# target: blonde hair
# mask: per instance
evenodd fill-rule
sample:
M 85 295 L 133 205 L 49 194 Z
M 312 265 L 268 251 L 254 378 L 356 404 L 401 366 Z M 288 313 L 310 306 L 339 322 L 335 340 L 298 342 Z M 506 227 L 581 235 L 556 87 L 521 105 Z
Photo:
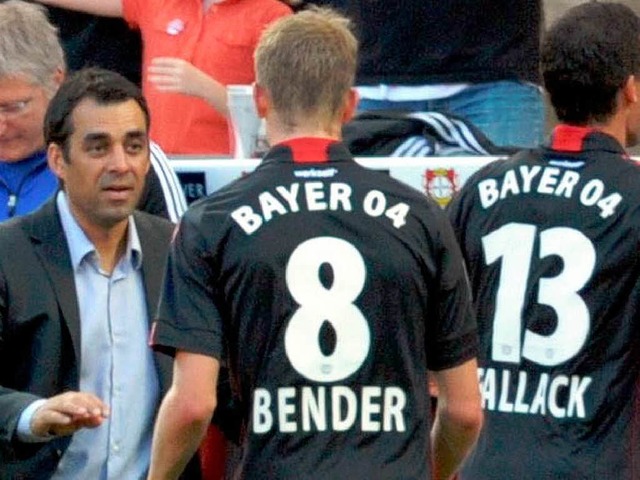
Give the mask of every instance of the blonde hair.
M 323 123 L 336 121 L 342 112 L 345 99 L 354 82 L 357 60 L 358 44 L 349 27 L 349 20 L 329 8 L 314 8 L 280 19 L 268 27 L 262 35 L 255 53 L 256 76 L 258 84 L 268 92 L 278 116 L 287 127 L 294 128 L 302 121 L 307 121 L 311 118 Z
M 64 72 L 65 66 L 64 54 L 58 37 L 57 30 L 48 20 L 45 8 L 41 6 L 17 0 L 10 0 L 5 2 L 0 2 L 0 76 L 26 76 L 53 94 L 56 88 L 53 76 L 59 68 Z

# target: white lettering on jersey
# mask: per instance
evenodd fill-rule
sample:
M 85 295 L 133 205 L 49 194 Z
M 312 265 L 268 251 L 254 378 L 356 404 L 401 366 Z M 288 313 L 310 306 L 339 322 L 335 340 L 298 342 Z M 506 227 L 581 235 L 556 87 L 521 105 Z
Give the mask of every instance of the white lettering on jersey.
M 511 369 L 479 368 L 483 405 L 486 410 L 525 414 L 550 415 L 557 418 L 585 418 L 586 412 L 584 397 L 592 377 L 557 373 L 553 376 L 543 371 L 543 367 L 554 367 L 555 372 L 561 371 L 562 364 L 575 357 L 586 345 L 591 327 L 591 317 L 588 307 L 580 293 L 593 274 L 596 264 L 596 252 L 591 240 L 578 230 L 565 227 L 555 227 L 539 231 L 535 224 L 509 223 L 482 237 L 482 243 L 487 267 L 500 260 L 500 273 L 496 294 L 491 342 L 491 360 L 518 365 L 524 357 L 538 367 L 530 367 L 541 371 L 517 371 L 518 379 L 511 379 Z M 525 326 L 523 314 L 534 299 L 537 303 L 549 306 L 555 313 L 555 329 L 542 335 Z M 530 277 L 532 263 L 550 256 L 558 256 L 562 268 L 552 277 L 543 276 L 537 279 L 537 293 Z M 534 395 L 526 386 L 537 381 Z
M 285 206 L 269 192 L 264 192 L 259 195 L 259 201 L 263 215 L 265 221 L 269 221 L 273 218 L 273 214 L 276 213 L 283 215 L 287 213 Z
M 481 205 L 485 209 L 490 207 L 499 199 L 499 195 L 498 184 L 497 180 L 490 178 L 479 182 L 477 186 Z
M 285 186 L 277 186 L 276 190 L 281 197 L 287 202 L 290 212 L 299 212 L 300 208 L 297 202 L 297 198 L 300 186 L 298 183 L 292 183 L 288 190 Z
M 262 388 L 257 388 L 254 392 L 254 400 L 252 412 L 253 412 L 252 425 L 255 433 L 263 433 L 267 432 L 272 428 L 273 422 L 273 416 L 271 412 L 271 396 L 268 391 Z
M 238 208 L 234 210 L 231 214 L 231 216 L 242 229 L 249 235 L 253 233 L 262 225 L 263 221 L 261 216 L 255 213 L 251 207 L 246 205 Z
M 598 179 L 592 179 L 580 188 L 576 188 L 581 180 L 580 173 L 576 171 L 549 166 L 543 168 L 539 165 L 531 166 L 524 165 L 517 168 L 507 170 L 502 177 L 497 179 L 489 178 L 481 181 L 476 185 L 481 205 L 485 210 L 491 207 L 497 202 L 505 198 L 522 194 L 535 193 L 571 199 L 575 191 L 579 191 L 578 197 L 580 202 L 585 206 L 590 207 L 594 206 L 600 209 L 600 217 L 606 218 L 614 214 L 617 206 L 622 200 L 622 196 L 616 192 L 607 193 L 605 183 Z M 537 186 L 533 181 L 537 179 Z
M 597 206 L 601 211 L 600 215 L 602 218 L 606 218 L 614 214 L 617 206 L 622 200 L 622 196 L 616 192 L 610 194 L 605 197 L 604 195 L 605 185 L 601 180 L 593 179 L 588 182 L 582 190 L 580 196 L 580 200 L 584 206 Z
M 321 211 L 327 209 L 327 204 L 325 201 L 324 182 L 307 182 L 304 184 L 304 188 L 306 199 L 307 207 L 308 211 Z
M 363 198 L 354 200 L 351 185 L 341 182 L 306 181 L 308 182 L 295 182 L 287 186 L 282 185 L 276 186 L 273 190 L 261 192 L 257 198 L 257 206 L 242 205 L 231 212 L 231 217 L 242 229 L 248 235 L 255 233 L 260 227 L 278 216 L 298 212 L 303 209 L 309 212 L 336 211 L 353 212 L 353 204 L 360 205 L 365 214 L 372 217 L 379 217 L 383 215 L 389 219 L 395 228 L 400 228 L 406 224 L 406 218 L 410 210 L 409 205 L 403 202 L 389 204 L 389 200 L 383 192 L 376 190 L 372 190 L 366 193 Z
M 406 393 L 396 386 L 362 386 L 358 392 L 347 386 L 336 385 L 329 387 L 319 386 L 281 387 L 272 392 L 264 388 L 255 388 L 253 401 L 252 432 L 256 434 L 264 434 L 275 428 L 282 433 L 289 433 L 317 431 L 344 431 L 355 429 L 364 432 L 405 432 L 406 428 L 403 412 L 407 402 Z
M 275 428 L 282 433 L 318 431 L 345 431 L 357 428 L 362 432 L 406 431 L 404 412 L 407 401 L 405 392 L 397 386 L 363 385 L 357 392 L 350 387 L 334 384 L 355 374 L 366 362 L 371 350 L 371 332 L 368 320 L 355 303 L 366 285 L 367 271 L 363 256 L 350 242 L 334 237 L 314 237 L 299 244 L 292 253 L 286 265 L 285 278 L 288 291 L 295 302 L 299 305 L 289 320 L 284 333 L 285 354 L 293 369 L 305 379 L 332 386 L 282 386 L 271 392 L 265 388 L 257 388 L 254 392 L 252 415 L 252 431 L 257 434 L 265 433 Z M 335 345 L 330 353 L 321 351 L 320 332 L 325 323 L 330 324 L 335 334 Z M 330 285 L 323 284 L 320 273 L 323 266 L 328 266 L 332 272 L 332 281 Z
M 585 403 L 585 394 L 593 379 L 588 376 L 582 377 L 575 375 L 558 375 L 552 376 L 547 373 L 535 374 L 530 372 L 518 371 L 518 376 L 514 386 L 510 370 L 490 368 L 479 368 L 480 387 L 482 395 L 482 402 L 484 410 L 512 413 L 536 415 L 550 415 L 556 418 L 585 418 L 587 414 Z M 535 389 L 530 389 L 530 384 L 535 384 Z
M 364 212 L 373 217 L 380 217 L 383 213 L 390 219 L 391 219 L 395 228 L 400 228 L 406 224 L 406 217 L 410 209 L 406 203 L 401 202 L 387 209 L 387 200 L 385 195 L 381 192 L 377 190 L 370 190 L 364 198 L 363 204 Z
M 323 169 L 315 168 L 308 168 L 310 169 L 300 170 L 299 169 L 294 171 L 294 176 L 298 178 L 329 178 L 335 176 L 339 171 L 335 168 L 321 168 Z

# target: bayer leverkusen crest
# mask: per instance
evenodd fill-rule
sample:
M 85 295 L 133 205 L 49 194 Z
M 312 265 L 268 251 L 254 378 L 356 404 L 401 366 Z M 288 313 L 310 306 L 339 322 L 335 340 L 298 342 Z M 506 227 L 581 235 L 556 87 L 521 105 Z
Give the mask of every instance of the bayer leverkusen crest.
M 450 202 L 452 197 L 458 190 L 458 176 L 454 169 L 449 169 L 442 168 L 438 169 L 426 169 L 424 176 L 424 184 L 425 192 L 437 202 L 441 207 L 445 207 Z

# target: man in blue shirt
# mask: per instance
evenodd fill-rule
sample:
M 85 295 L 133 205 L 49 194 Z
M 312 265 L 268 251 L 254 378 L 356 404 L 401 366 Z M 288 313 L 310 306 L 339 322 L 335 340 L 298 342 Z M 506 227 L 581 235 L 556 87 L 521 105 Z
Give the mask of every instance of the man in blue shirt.
M 135 479 L 144 477 L 148 469 L 153 421 L 163 392 L 170 382 L 171 359 L 148 349 L 150 317 L 157 302 L 166 252 L 173 229 L 171 222 L 136 210 L 150 165 L 148 133 L 149 113 L 140 89 L 116 73 L 98 69 L 87 69 L 74 74 L 61 86 L 49 104 L 44 121 L 44 139 L 49 170 L 59 179 L 63 189 L 34 213 L 0 224 L 0 433 L 0 479 L 28 478 L 81 479 Z M 190 471 L 187 478 L 199 478 L 197 472 Z
M 58 187 L 57 177 L 47 168 L 44 138 L 42 130 L 43 120 L 48 103 L 64 78 L 65 72 L 64 56 L 56 30 L 49 22 L 43 8 L 14 1 L 0 3 L 0 221 L 33 211 L 51 197 Z M 143 210 L 164 216 L 175 222 L 186 208 L 184 197 L 174 173 L 168 167 L 166 158 L 158 148 L 153 148 L 152 165 L 139 207 Z

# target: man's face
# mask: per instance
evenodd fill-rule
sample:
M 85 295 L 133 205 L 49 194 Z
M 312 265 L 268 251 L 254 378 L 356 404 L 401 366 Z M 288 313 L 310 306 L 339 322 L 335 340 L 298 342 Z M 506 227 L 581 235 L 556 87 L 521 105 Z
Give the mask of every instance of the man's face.
M 50 167 L 64 183 L 64 188 L 75 218 L 83 229 L 91 228 L 108 229 L 126 220 L 135 208 L 142 192 L 149 165 L 149 145 L 144 113 L 135 100 L 101 105 L 90 99 L 83 99 L 71 114 L 73 132 L 68 139 L 68 157 L 64 159 L 62 147 L 52 143 L 48 151 Z
M 43 126 L 43 120 L 50 98 L 46 89 L 23 76 L 6 76 L 0 78 L 0 161 L 14 162 L 22 160 L 39 150 L 44 149 Z

